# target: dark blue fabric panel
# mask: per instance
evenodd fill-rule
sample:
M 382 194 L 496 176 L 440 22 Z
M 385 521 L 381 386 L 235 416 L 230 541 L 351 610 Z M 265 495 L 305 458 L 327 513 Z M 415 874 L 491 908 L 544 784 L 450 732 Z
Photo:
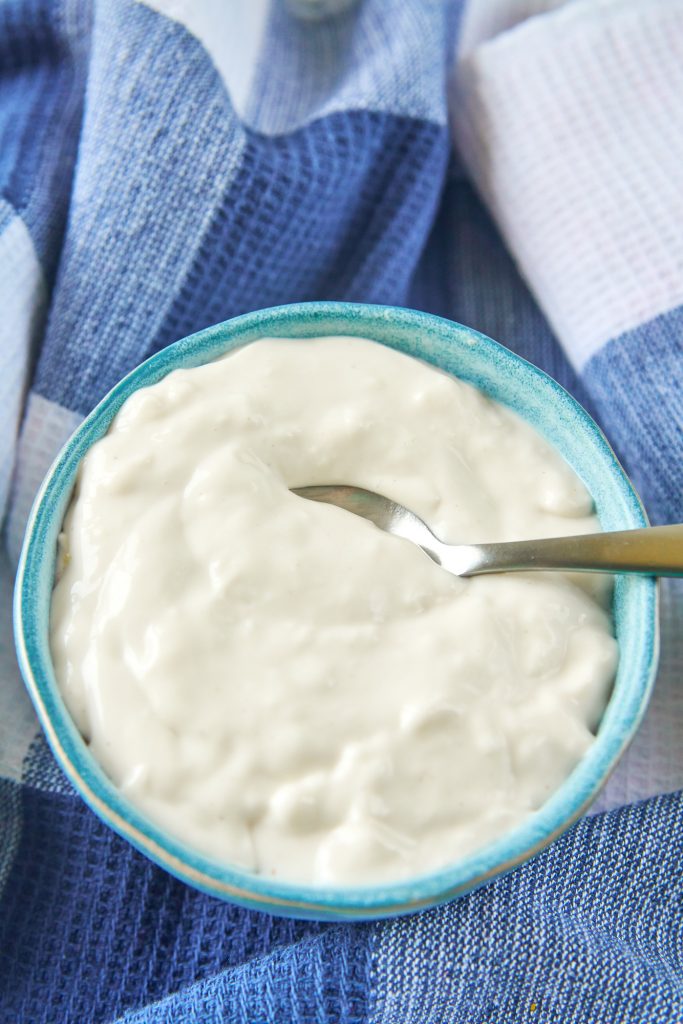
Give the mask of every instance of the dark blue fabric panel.
M 219 973 L 142 1010 L 126 1013 L 120 1020 L 120 1024 L 268 1024 L 308 1024 L 314 1022 L 334 1024 L 363 1024 L 367 1019 L 366 991 L 359 987 L 369 983 L 366 958 L 359 964 L 356 928 L 341 927 L 301 940 L 293 946 L 285 946 L 268 956 L 245 964 L 243 968 Z
M 339 926 L 297 922 L 251 913 L 194 891 L 151 864 L 102 824 L 76 796 L 38 790 L 27 784 L 15 788 L 20 795 L 23 820 L 21 838 L 0 903 L 0 1023 L 5 1024 L 82 1024 L 111 1021 L 127 1012 L 170 996 L 168 1004 L 141 1019 L 155 1021 L 236 1021 L 253 1024 L 259 1020 L 365 1022 L 370 981 L 369 926 Z
M 415 919 L 386 926 L 377 943 L 373 1019 L 384 1024 L 679 1024 L 683 1020 L 683 794 L 657 798 L 584 820 L 542 854 L 509 875 L 463 899 Z
M 0 193 L 22 217 L 29 230 L 50 285 L 56 268 L 69 205 L 72 178 L 80 131 L 90 35 L 91 7 L 89 0 L 5 0 L 0 6 Z
M 434 215 L 447 154 L 446 129 L 408 118 L 365 111 L 349 111 L 330 115 L 292 134 L 270 138 L 249 133 L 239 172 L 214 217 L 182 291 L 152 346 L 155 350 L 205 325 L 260 307 L 319 298 L 397 304 L 406 304 L 410 280 Z
M 681 384 L 681 367 L 683 360 L 683 307 L 678 307 L 614 339 L 591 358 L 584 372 L 585 382 L 600 413 L 610 425 L 610 438 L 639 490 L 653 522 L 683 522 L 683 388 Z

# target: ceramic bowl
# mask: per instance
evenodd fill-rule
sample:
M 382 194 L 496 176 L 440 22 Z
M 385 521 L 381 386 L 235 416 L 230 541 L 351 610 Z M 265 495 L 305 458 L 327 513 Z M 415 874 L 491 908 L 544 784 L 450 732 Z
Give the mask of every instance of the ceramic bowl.
M 559 790 L 520 827 L 482 849 L 435 872 L 391 884 L 337 888 L 303 886 L 252 875 L 198 853 L 153 824 L 114 787 L 97 764 L 70 717 L 58 689 L 50 657 L 48 627 L 57 538 L 81 458 L 104 433 L 124 401 L 137 389 L 157 382 L 173 369 L 199 365 L 262 336 L 305 337 L 337 334 L 364 336 L 422 359 L 456 375 L 520 414 L 558 449 L 592 493 L 601 523 L 606 530 L 643 527 L 648 523 L 639 499 L 600 430 L 585 411 L 552 379 L 499 344 L 469 328 L 429 315 L 400 308 L 321 302 L 276 307 L 244 315 L 187 337 L 150 358 L 121 381 L 83 422 L 61 452 L 42 485 L 29 518 L 18 574 L 15 598 L 15 630 L 19 661 L 24 679 L 54 754 L 83 799 L 104 821 L 147 856 L 184 881 L 212 895 L 275 914 L 318 919 L 376 918 L 411 912 L 458 896 L 531 858 L 570 826 L 592 802 L 632 737 L 644 713 L 653 680 L 658 650 L 656 583 L 648 577 L 617 577 L 614 596 L 614 613 L 620 657 L 615 685 L 594 744 Z

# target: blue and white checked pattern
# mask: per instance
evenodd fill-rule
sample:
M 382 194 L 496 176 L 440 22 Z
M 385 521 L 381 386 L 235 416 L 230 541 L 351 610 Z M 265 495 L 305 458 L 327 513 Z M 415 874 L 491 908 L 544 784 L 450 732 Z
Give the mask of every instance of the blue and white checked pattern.
M 193 330 L 249 309 L 303 299 L 334 298 L 413 305 L 463 321 L 501 340 L 563 382 L 598 417 L 658 522 L 683 520 L 683 0 L 468 0 L 298 0 L 0 0 L 0 494 L 9 558 L 16 558 L 30 501 L 55 452 L 81 418 L 118 378 L 152 352 Z M 683 1013 L 683 773 L 683 586 L 664 586 L 662 667 L 650 711 L 633 746 L 602 796 L 602 808 L 524 868 L 447 907 L 396 922 L 350 926 L 287 922 L 243 911 L 192 891 L 148 862 L 100 823 L 75 795 L 40 737 L 13 658 L 10 628 L 11 568 L 3 555 L 0 583 L 0 1024 L 318 1021 L 380 1024 L 682 1024 Z

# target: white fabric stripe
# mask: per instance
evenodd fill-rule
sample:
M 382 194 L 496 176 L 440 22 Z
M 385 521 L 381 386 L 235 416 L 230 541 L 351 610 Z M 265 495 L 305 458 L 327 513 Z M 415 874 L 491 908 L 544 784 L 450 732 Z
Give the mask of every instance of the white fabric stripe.
M 557 10 L 535 17 L 474 49 L 460 61 L 453 110 L 453 127 L 460 149 L 526 277 L 575 365 L 581 367 L 606 341 L 683 302 L 683 150 L 683 1 L 675 0 L 575 0 Z
M 466 5 L 462 17 L 457 43 L 460 56 L 464 56 L 481 44 L 511 29 L 534 15 L 546 13 L 572 0 L 471 0 Z
M 10 557 L 15 566 L 18 561 L 26 523 L 35 496 L 46 473 L 60 450 L 73 431 L 83 418 L 80 414 L 67 410 L 35 393 L 31 393 L 28 400 L 24 425 L 19 444 L 18 455 L 7 526 L 7 546 Z
M 14 459 L 14 454 L 31 350 L 38 331 L 42 325 L 46 303 L 46 291 L 42 271 L 29 233 L 20 217 L 15 215 L 0 235 L 0 339 L 0 521 L 4 515 Z

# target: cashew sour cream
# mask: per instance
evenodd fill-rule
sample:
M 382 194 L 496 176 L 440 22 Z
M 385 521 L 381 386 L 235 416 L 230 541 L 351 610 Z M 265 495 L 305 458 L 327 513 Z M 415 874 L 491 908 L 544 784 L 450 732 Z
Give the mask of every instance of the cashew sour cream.
M 339 337 L 307 340 L 262 339 L 210 364 L 176 372 L 127 399 L 108 432 L 84 458 L 60 540 L 59 574 L 52 601 L 51 648 L 58 682 L 74 720 L 110 779 L 153 821 L 211 858 L 298 883 L 359 885 L 411 876 L 444 865 L 498 837 L 540 808 L 589 748 L 609 694 L 617 659 L 605 577 L 528 573 L 457 579 L 414 546 L 345 511 L 293 495 L 289 487 L 336 482 L 354 484 L 388 495 L 414 511 L 446 542 L 501 541 L 599 530 L 586 489 L 555 450 L 518 417 L 469 386 L 421 362 L 365 339 Z

